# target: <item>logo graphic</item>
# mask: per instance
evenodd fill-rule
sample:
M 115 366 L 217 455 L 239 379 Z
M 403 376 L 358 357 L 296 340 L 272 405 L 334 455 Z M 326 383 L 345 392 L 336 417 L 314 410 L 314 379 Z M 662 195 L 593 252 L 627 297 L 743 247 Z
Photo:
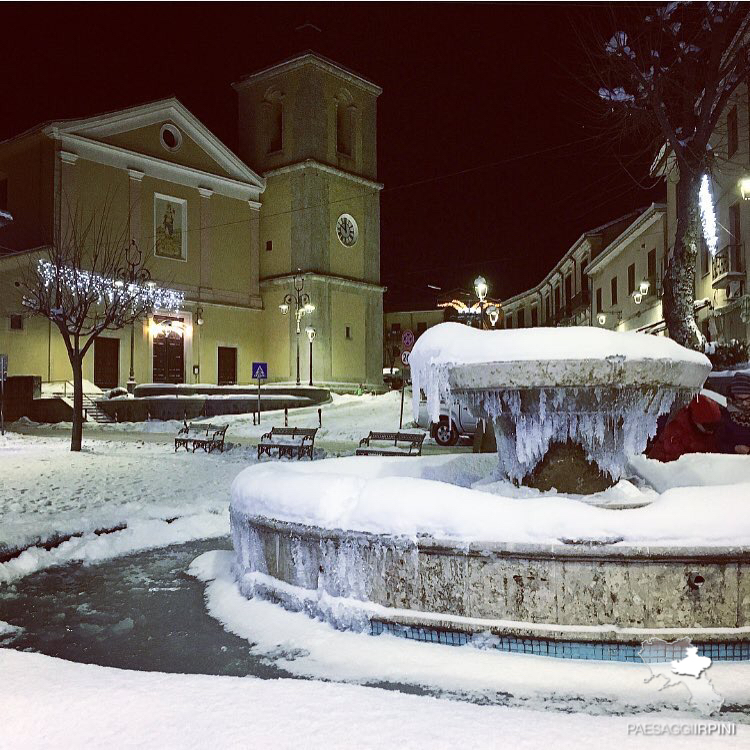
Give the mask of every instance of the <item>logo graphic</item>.
M 658 638 L 652 638 L 643 642 L 639 655 L 651 672 L 651 676 L 644 681 L 649 683 L 656 679 L 659 691 L 682 684 L 688 691 L 690 705 L 706 715 L 718 712 L 725 699 L 717 693 L 709 679 L 702 674 L 711 666 L 712 660 L 708 657 L 698 655 L 698 648 L 693 646 L 689 637 L 669 642 Z

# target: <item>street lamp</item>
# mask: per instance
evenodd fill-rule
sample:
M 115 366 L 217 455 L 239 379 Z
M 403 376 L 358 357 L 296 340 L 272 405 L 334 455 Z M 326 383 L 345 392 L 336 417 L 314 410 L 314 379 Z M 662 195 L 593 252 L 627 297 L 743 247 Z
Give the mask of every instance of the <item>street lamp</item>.
M 278 307 L 283 315 L 288 315 L 293 304 L 294 308 L 294 313 L 296 320 L 296 385 L 300 386 L 300 369 L 299 336 L 301 329 L 300 323 L 305 314 L 310 314 L 315 310 L 315 306 L 311 304 L 309 295 L 303 291 L 304 285 L 304 277 L 302 276 L 301 269 L 297 269 L 297 272 L 294 277 L 294 294 L 290 293 L 286 294 L 283 301 Z
M 142 254 L 135 240 L 133 238 L 125 253 L 125 267 L 118 269 L 117 273 L 118 281 L 129 284 L 137 283 L 143 285 L 151 284 L 151 276 L 149 271 L 145 268 L 141 268 Z M 135 321 L 131 322 L 130 341 L 130 365 L 129 378 L 126 385 L 129 393 L 133 393 L 136 385 L 134 370 L 134 331 Z
M 313 384 L 313 341 L 316 336 L 316 331 L 313 326 L 308 326 L 305 330 L 309 340 L 309 385 L 312 386 Z
M 485 278 L 479 275 L 474 282 L 474 290 L 479 300 L 480 316 L 480 328 L 484 330 L 484 301 L 487 296 L 489 287 Z

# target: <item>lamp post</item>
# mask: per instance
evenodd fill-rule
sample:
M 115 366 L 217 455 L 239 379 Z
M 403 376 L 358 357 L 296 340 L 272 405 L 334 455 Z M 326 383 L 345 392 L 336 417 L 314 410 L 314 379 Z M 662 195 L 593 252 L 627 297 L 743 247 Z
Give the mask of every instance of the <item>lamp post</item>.
M 146 269 L 141 267 L 142 254 L 135 240 L 133 238 L 125 253 L 125 267 L 118 269 L 117 274 L 119 279 L 128 284 L 138 283 L 144 285 L 150 282 L 151 278 L 150 272 Z M 136 385 L 134 370 L 134 331 L 135 321 L 131 322 L 130 339 L 130 366 L 129 377 L 126 385 L 129 393 L 133 393 Z
M 487 296 L 489 287 L 485 278 L 479 275 L 474 282 L 474 290 L 479 300 L 480 314 L 480 329 L 485 329 L 484 320 L 484 302 Z
M 316 330 L 312 326 L 308 326 L 305 330 L 309 340 L 309 385 L 312 386 L 313 384 L 313 341 L 316 336 Z
M 305 314 L 310 314 L 315 310 L 315 306 L 311 304 L 309 295 L 303 291 L 304 285 L 304 278 L 299 268 L 293 279 L 294 285 L 294 293 L 289 293 L 285 295 L 283 303 L 279 305 L 280 310 L 283 315 L 288 315 L 293 305 L 296 322 L 296 385 L 300 386 L 300 368 L 299 337 L 301 330 L 300 323 Z

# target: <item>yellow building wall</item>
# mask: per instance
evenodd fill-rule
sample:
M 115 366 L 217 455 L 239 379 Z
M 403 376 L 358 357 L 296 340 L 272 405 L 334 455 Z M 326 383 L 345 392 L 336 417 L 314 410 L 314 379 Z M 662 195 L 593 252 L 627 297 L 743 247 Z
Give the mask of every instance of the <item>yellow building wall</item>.
M 228 172 L 220 166 L 214 159 L 178 127 L 182 135 L 182 143 L 178 151 L 170 151 L 161 144 L 161 129 L 163 125 L 168 123 L 177 126 L 168 119 L 163 122 L 108 136 L 95 138 L 96 140 L 150 156 L 166 161 L 191 167 L 203 171 L 225 176 L 229 176 Z
M 279 307 L 288 289 L 281 287 L 274 287 L 263 291 L 262 296 L 264 309 L 261 314 L 261 332 L 264 344 L 262 361 L 268 361 L 270 381 L 287 381 L 291 378 L 290 359 L 290 349 L 293 344 L 292 339 L 294 328 L 294 315 L 282 316 Z
M 111 167 L 82 159 L 78 159 L 73 167 L 74 173 L 74 185 L 65 184 L 61 209 L 61 225 L 72 222 L 85 227 L 88 221 L 92 221 L 88 244 L 94 245 L 96 228 L 103 226 L 109 234 L 111 244 L 125 247 L 129 244 L 130 230 L 129 180 L 127 172 Z
M 204 324 L 200 326 L 193 325 L 193 364 L 200 364 L 199 382 L 216 384 L 218 380 L 218 347 L 237 347 L 237 384 L 246 384 L 252 381 L 251 365 L 253 361 L 264 361 L 264 346 L 260 311 L 248 310 L 210 305 L 204 305 Z M 185 382 L 197 381 L 190 372 Z
M 260 277 L 268 277 L 288 273 L 291 268 L 291 190 L 289 177 L 285 175 L 268 178 L 267 188 L 263 195 L 260 213 Z M 266 249 L 268 240 L 273 243 L 270 252 Z
M 365 301 L 362 296 L 332 289 L 330 295 L 332 329 L 331 333 L 332 361 L 332 377 L 334 381 L 352 380 L 364 382 L 366 376 Z M 346 338 L 346 326 L 351 330 L 351 339 Z
M 211 266 L 211 287 L 215 290 L 235 291 L 246 294 L 250 291 L 251 276 L 251 222 L 257 221 L 257 213 L 245 202 L 215 194 L 210 198 L 211 208 L 211 216 L 210 223 L 212 227 L 210 242 Z

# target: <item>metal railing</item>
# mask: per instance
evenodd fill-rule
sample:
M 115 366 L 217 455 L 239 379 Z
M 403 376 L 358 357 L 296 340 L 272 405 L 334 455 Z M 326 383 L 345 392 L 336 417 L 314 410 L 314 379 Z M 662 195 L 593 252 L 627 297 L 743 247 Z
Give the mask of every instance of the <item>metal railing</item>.
M 724 246 L 712 259 L 712 277 L 714 286 L 720 285 L 724 282 L 729 283 L 729 281 L 741 278 L 745 275 L 744 260 L 744 245 L 740 243 L 734 243 Z

